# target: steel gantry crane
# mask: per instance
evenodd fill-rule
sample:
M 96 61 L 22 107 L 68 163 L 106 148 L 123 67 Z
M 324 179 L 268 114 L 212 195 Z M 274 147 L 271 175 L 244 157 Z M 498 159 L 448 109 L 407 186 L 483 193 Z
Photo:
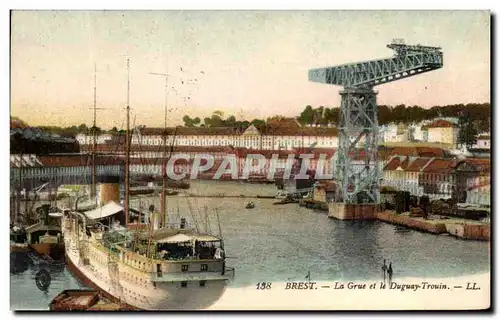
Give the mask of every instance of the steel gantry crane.
M 380 196 L 379 190 L 380 170 L 378 163 L 378 108 L 376 102 L 376 94 L 372 87 L 441 68 L 443 64 L 443 55 L 441 48 L 417 45 L 406 45 L 402 39 L 396 39 L 386 47 L 395 50 L 395 55 L 390 58 L 353 63 L 330 67 L 309 70 L 309 81 L 343 86 L 345 88 L 340 92 L 341 98 L 340 116 L 338 125 L 339 141 L 334 173 L 337 184 L 337 197 L 336 202 L 354 204 L 378 204 Z

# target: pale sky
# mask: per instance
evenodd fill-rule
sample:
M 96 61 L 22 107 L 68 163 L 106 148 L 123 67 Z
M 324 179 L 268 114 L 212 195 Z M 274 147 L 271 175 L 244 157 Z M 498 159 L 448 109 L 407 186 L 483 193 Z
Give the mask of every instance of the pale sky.
M 385 46 L 394 38 L 403 38 L 408 43 L 443 47 L 444 68 L 377 87 L 379 104 L 433 106 L 459 103 L 490 102 L 490 12 L 454 11 L 161 11 L 13 11 L 12 16 L 11 39 L 11 115 L 19 117 L 32 125 L 69 125 L 92 122 L 94 64 L 97 64 L 97 107 L 106 109 L 98 111 L 98 126 L 109 128 L 113 126 L 124 127 L 127 92 L 126 58 L 130 58 L 132 123 L 163 127 L 164 109 L 164 79 L 148 74 L 152 72 L 171 74 L 168 99 L 170 125 L 179 123 L 183 115 L 207 117 L 216 109 L 240 118 L 264 118 L 278 114 L 289 116 L 298 115 L 306 105 L 336 107 L 340 105 L 339 86 L 308 82 L 308 69 L 390 57 L 394 53 Z

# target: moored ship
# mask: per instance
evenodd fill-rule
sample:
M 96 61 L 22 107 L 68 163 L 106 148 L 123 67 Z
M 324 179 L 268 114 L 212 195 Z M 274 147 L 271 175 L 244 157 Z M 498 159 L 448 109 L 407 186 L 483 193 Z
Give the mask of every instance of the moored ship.
M 69 269 L 87 285 L 99 290 L 112 301 L 135 309 L 158 310 L 205 309 L 218 300 L 223 293 L 232 275 L 233 270 L 226 267 L 223 241 L 220 237 L 199 233 L 192 229 L 169 227 L 153 230 L 154 225 L 143 224 L 138 228 L 125 228 L 119 222 L 123 218 L 124 208 L 112 201 L 104 206 L 85 213 L 67 211 L 63 219 L 63 230 L 66 252 L 66 259 Z
M 230 279 L 234 274 L 234 269 L 226 267 L 224 247 L 219 224 L 219 236 L 198 232 L 198 224 L 194 221 L 195 228 L 189 228 L 184 218 L 178 226 L 167 224 L 166 204 L 167 184 L 166 165 L 167 159 L 165 138 L 162 171 L 163 182 L 161 197 L 161 214 L 155 213 L 154 207 L 144 215 L 129 208 L 130 194 L 130 113 L 129 98 L 127 98 L 127 119 L 125 169 L 125 192 L 123 206 L 119 203 L 120 189 L 117 183 L 100 184 L 100 206 L 90 211 L 65 210 L 62 219 L 62 229 L 65 245 L 66 262 L 72 273 L 88 286 L 98 290 L 107 298 L 124 308 L 148 310 L 194 310 L 207 308 L 219 299 L 224 292 Z M 92 171 L 92 197 L 96 192 L 95 170 L 93 166 Z M 130 224 L 131 216 L 136 222 Z

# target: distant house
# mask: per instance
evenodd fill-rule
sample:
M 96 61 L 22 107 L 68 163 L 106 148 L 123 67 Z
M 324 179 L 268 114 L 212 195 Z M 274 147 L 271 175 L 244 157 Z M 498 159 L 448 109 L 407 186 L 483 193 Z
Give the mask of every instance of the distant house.
M 423 188 L 423 193 L 429 195 L 431 199 L 440 198 L 451 198 L 453 194 L 455 182 L 455 176 L 454 178 L 456 160 L 452 159 L 433 159 L 426 167 L 422 169 L 419 183 Z
M 403 124 L 390 124 L 388 125 L 383 127 L 383 141 L 387 143 L 388 142 L 407 142 L 409 139 L 408 130 L 408 126 Z
M 415 125 L 411 125 L 408 129 L 408 140 L 411 141 L 426 141 L 427 137 L 424 133 L 426 131 L 422 129 L 422 125 L 420 124 L 413 124 Z
M 93 142 L 93 138 L 91 135 L 87 135 L 83 133 L 80 133 L 75 136 L 75 138 L 79 143 L 81 145 L 92 144 Z M 96 135 L 96 143 L 99 144 L 104 144 L 113 139 L 113 135 L 108 133 L 104 134 Z
M 434 157 L 439 158 L 443 158 L 447 156 L 444 149 L 435 147 L 427 147 L 418 146 L 414 147 L 396 147 L 391 150 L 388 157 L 397 156 L 422 157 L 425 157 L 429 158 Z
M 489 204 L 490 198 L 489 199 L 491 180 L 491 166 L 490 159 L 468 158 L 458 162 L 456 166 L 456 185 L 458 200 L 460 202 L 465 202 L 475 204 Z
M 293 118 L 271 119 L 266 126 L 258 128 L 252 124 L 245 130 L 234 127 L 192 127 L 158 128 L 138 127 L 134 129 L 131 140 L 131 145 L 154 146 L 160 147 L 166 143 L 167 146 L 189 146 L 212 147 L 223 146 L 242 147 L 257 150 L 289 150 L 308 147 L 314 144 L 316 148 L 336 148 L 338 144 L 338 129 L 333 127 L 303 127 Z M 118 135 L 101 134 L 97 138 L 97 144 L 123 144 Z M 92 136 L 80 134 L 77 138 L 81 145 L 92 144 Z
M 490 135 L 488 134 L 480 134 L 477 138 L 477 140 L 475 144 L 473 145 L 471 149 L 490 149 L 491 147 L 491 142 Z
M 389 186 L 398 189 L 396 190 L 408 191 L 413 195 L 420 196 L 424 194 L 423 186 L 422 188 L 419 183 L 420 179 L 420 172 L 434 160 L 434 158 L 424 158 L 413 156 L 393 156 L 388 162 L 383 169 L 384 175 L 384 180 L 382 184 L 385 186 Z
M 334 200 L 335 192 L 335 184 L 331 182 L 320 182 L 322 183 L 317 183 L 314 188 L 313 196 L 313 200 L 321 202 L 331 202 Z
M 485 186 L 478 188 L 474 188 L 467 191 L 466 202 L 466 203 L 471 204 L 486 206 L 490 206 L 491 204 L 491 195 L 490 186 L 489 184 Z
M 485 194 L 489 192 L 490 184 L 490 174 L 491 168 L 489 159 L 468 158 L 460 160 L 455 159 L 435 157 L 430 153 L 420 153 L 417 157 L 415 154 L 401 155 L 393 155 L 383 168 L 383 180 L 382 185 L 392 187 L 398 190 L 408 191 L 413 195 L 428 195 L 431 199 L 444 198 L 452 198 L 458 202 L 473 201 L 476 203 L 480 202 L 484 204 L 485 198 Z
M 427 141 L 430 142 L 447 144 L 452 145 L 457 145 L 458 130 L 459 131 L 457 124 L 453 122 L 445 120 L 439 119 L 434 121 L 426 126 L 428 133 L 428 137 Z

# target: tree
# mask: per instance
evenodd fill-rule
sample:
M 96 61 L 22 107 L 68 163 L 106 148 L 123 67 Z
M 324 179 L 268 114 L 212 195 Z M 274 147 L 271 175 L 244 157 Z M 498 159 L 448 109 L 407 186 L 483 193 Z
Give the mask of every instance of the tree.
M 326 121 L 327 124 L 333 124 L 337 125 L 339 121 L 340 109 L 338 108 L 326 108 L 324 117 Z
M 79 131 L 77 132 L 83 133 L 87 132 L 89 128 L 87 126 L 85 123 L 83 123 L 79 125 L 77 129 Z
M 212 113 L 211 117 L 208 117 L 204 118 L 204 123 L 206 127 L 221 127 L 226 126 L 226 121 L 222 119 L 223 115 L 223 112 L 217 110 Z
M 19 118 L 14 116 L 11 116 L 10 124 L 11 128 L 24 128 L 28 127 L 28 124 Z
M 471 148 L 477 142 L 478 130 L 474 124 L 474 120 L 470 116 L 468 112 L 463 112 L 459 119 L 459 131 L 457 139 L 458 144 L 464 145 L 468 148 Z
M 184 123 L 184 126 L 188 127 L 192 127 L 197 126 L 199 125 L 201 121 L 199 117 L 191 118 L 187 115 L 185 115 L 182 119 Z
M 211 119 L 209 117 L 205 117 L 204 120 L 204 127 L 210 127 L 210 125 Z
M 300 115 L 298 119 L 299 122 L 303 125 L 308 124 L 312 124 L 314 120 L 315 112 L 311 105 L 307 105 Z
M 257 129 L 261 129 L 265 127 L 266 123 L 266 121 L 259 119 L 253 119 L 250 124 L 254 125 Z
M 233 127 L 236 123 L 236 118 L 232 115 L 228 117 L 225 122 L 226 126 L 231 127 Z

